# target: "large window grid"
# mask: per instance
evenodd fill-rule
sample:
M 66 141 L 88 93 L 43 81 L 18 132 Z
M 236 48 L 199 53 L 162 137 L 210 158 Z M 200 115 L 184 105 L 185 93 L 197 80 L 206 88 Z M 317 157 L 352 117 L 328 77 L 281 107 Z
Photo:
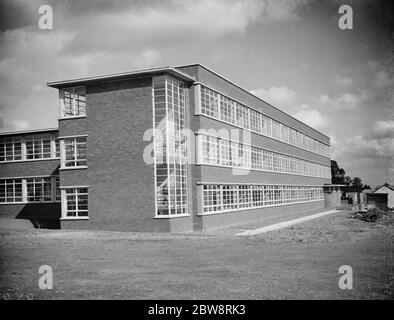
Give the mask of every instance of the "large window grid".
M 153 78 L 153 99 L 154 103 L 153 112 L 153 117 L 155 132 L 154 147 L 155 181 L 155 195 L 156 217 L 178 216 L 184 214 L 188 214 L 187 189 L 187 161 L 186 118 L 185 114 L 186 110 L 186 90 L 182 82 L 168 76 L 162 76 Z M 204 105 L 209 105 L 217 103 L 217 97 L 212 96 L 208 101 L 204 101 Z
M 274 206 L 313 201 L 320 201 L 324 199 L 323 186 L 303 186 L 281 185 L 269 185 L 229 184 L 202 184 L 202 205 L 203 213 L 217 213 L 235 210 L 258 208 L 270 206 Z
M 201 86 L 201 113 L 212 118 L 226 122 L 265 136 L 287 143 L 324 156 L 329 157 L 329 146 L 300 132 L 274 120 L 253 109 L 241 104 L 240 103 L 214 91 L 204 86 Z
M 0 179 L 0 203 L 27 203 L 56 202 L 60 201 L 59 176 L 49 176 L 47 177 L 12 178 L 4 179 Z
M 292 174 L 324 178 L 331 178 L 331 172 L 330 167 L 305 160 L 278 153 L 247 145 L 219 137 L 199 133 L 202 149 L 197 151 L 201 153 L 201 164 L 231 167 L 240 167 L 246 169 Z
M 88 217 L 88 188 L 77 188 L 68 188 L 64 189 L 64 197 L 63 214 L 63 218 L 69 218 Z
M 66 88 L 61 90 L 61 117 L 69 117 L 86 116 L 86 96 L 85 87 L 73 87 L 71 88 Z
M 51 133 L 46 134 L 24 135 L 10 137 L 0 137 L 0 162 L 7 162 L 31 160 L 49 159 L 60 158 L 59 149 L 59 144 L 57 138 L 57 134 Z

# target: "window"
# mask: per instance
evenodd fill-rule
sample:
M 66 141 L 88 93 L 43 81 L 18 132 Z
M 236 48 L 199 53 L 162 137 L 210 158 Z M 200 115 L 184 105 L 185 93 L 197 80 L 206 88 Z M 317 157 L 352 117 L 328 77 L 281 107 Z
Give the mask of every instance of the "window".
M 57 140 L 57 133 L 49 133 L 47 134 L 39 134 L 31 135 L 33 134 L 5 137 L 0 137 L 0 162 L 7 162 L 28 160 L 51 159 L 60 157 L 59 150 L 59 144 Z
M 22 158 L 22 141 L 21 137 L 7 137 L 3 138 L 0 138 L 0 162 L 10 161 L 21 160 Z
M 52 200 L 52 184 L 51 177 L 46 177 L 44 178 L 36 178 L 26 179 L 27 189 L 27 202 L 51 202 Z
M 197 152 L 201 152 L 202 164 L 228 166 L 263 171 L 272 171 L 282 173 L 303 175 L 308 176 L 330 178 L 330 167 L 278 153 L 251 146 L 222 138 L 199 133 L 202 149 Z
M 24 203 L 29 202 L 51 202 L 60 201 L 59 176 L 52 176 L 48 177 L 21 178 L 15 179 L 0 179 L 0 203 L 7 203 L 20 202 Z
M 51 158 L 51 137 L 48 133 L 48 135 L 38 135 L 30 136 L 26 137 L 26 158 L 29 159 L 38 159 Z
M 251 149 L 252 154 L 251 163 L 251 165 L 252 169 L 261 170 L 263 170 L 262 151 L 263 150 L 253 147 Z
M 85 87 L 75 87 L 73 88 L 67 88 L 62 90 L 62 108 L 61 113 L 63 117 L 86 116 L 86 98 Z
M 236 107 L 234 102 L 226 97 L 221 95 L 220 98 L 220 119 L 224 121 L 229 123 L 234 124 L 236 123 L 236 119 L 235 112 Z
M 235 185 L 223 185 L 222 187 L 223 201 L 223 210 L 232 210 L 237 208 L 238 199 L 237 201 L 238 187 Z
M 257 133 L 262 133 L 261 126 L 261 114 L 258 112 L 252 109 L 250 109 L 250 120 L 251 130 Z
M 221 210 L 221 201 L 220 186 L 218 185 L 204 185 L 203 188 L 203 194 L 204 212 L 216 212 Z
M 222 139 L 220 140 L 221 158 L 221 164 L 225 166 L 234 166 L 234 162 L 232 158 L 232 154 L 230 146 L 230 141 Z
M 229 98 L 206 87 L 201 86 L 201 112 L 205 115 L 240 127 L 269 137 L 325 156 L 329 157 L 329 146 L 323 144 L 317 140 L 307 136 L 296 130 L 265 115 L 258 111 Z
M 22 179 L 4 179 L 0 180 L 0 203 L 5 203 L 22 202 Z
M 219 149 L 219 142 L 218 138 L 210 136 L 203 135 L 202 138 L 202 155 L 203 163 L 206 164 L 219 164 L 220 159 L 219 154 L 220 150 Z
M 278 140 L 280 140 L 281 136 L 280 135 L 280 123 L 274 120 L 272 120 L 272 138 Z
M 68 188 L 64 190 L 65 196 L 65 200 L 64 217 L 88 217 L 88 188 Z
M 233 184 L 204 184 L 202 187 L 202 205 L 203 213 L 217 213 L 235 210 L 264 207 L 269 206 L 285 205 L 293 203 L 312 201 L 320 201 L 324 199 L 323 186 L 300 186 L 278 185 L 253 185 L 241 184 L 237 185 Z
M 62 168 L 87 166 L 87 137 L 73 137 L 71 138 L 64 138 L 64 159 L 62 159 Z
M 155 180 L 155 201 L 156 211 L 155 216 L 174 216 L 188 213 L 187 180 L 187 151 L 186 118 L 185 114 L 187 107 L 187 90 L 183 83 L 170 76 L 161 76 L 153 78 L 153 95 L 154 99 L 153 114 L 153 119 L 155 126 L 155 148 L 154 152 Z M 208 160 L 215 156 L 213 149 L 216 137 L 213 139 L 211 148 L 210 140 L 205 145 L 208 150 L 206 157 Z M 210 101 L 209 93 L 207 93 L 208 97 L 206 103 Z M 220 157 L 216 155 L 217 162 Z
M 201 87 L 201 110 L 203 114 L 216 118 L 220 118 L 219 117 L 218 94 L 215 92 L 207 88 L 203 87 Z

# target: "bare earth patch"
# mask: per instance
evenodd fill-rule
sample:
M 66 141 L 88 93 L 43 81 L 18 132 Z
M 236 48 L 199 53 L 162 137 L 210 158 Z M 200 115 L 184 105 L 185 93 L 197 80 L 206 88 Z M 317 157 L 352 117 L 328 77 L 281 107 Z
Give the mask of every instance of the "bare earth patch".
M 115 232 L 44 230 L 5 230 L 0 227 L 0 299 L 24 297 L 29 294 L 36 299 L 392 299 L 394 283 L 394 239 L 393 224 L 391 220 L 371 223 L 349 218 L 353 215 L 348 212 L 342 212 L 284 229 L 248 237 L 240 237 L 223 230 L 207 234 L 183 234 L 179 235 Z M 52 266 L 54 273 L 54 290 L 40 290 L 38 286 L 38 268 L 44 264 Z M 338 268 L 345 264 L 353 266 L 354 290 L 341 290 L 338 286 Z M 245 229 L 252 229 L 252 225 L 244 225 Z

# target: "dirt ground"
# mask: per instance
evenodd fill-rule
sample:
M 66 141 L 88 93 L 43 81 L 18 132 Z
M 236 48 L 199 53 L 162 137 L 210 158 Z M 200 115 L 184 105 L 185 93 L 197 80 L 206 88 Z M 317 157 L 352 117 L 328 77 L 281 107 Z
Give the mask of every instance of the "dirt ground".
M 351 218 L 351 212 L 343 211 L 290 227 L 254 236 L 242 237 L 230 232 L 260 227 L 254 224 L 220 230 L 204 234 L 183 234 L 179 235 L 115 232 L 47 230 L 9 230 L 0 227 L 0 299 L 206 299 L 394 299 L 394 224 L 392 219 L 371 223 Z M 52 290 L 40 290 L 38 286 L 39 275 L 38 270 L 41 265 L 51 265 L 54 281 Z M 353 290 L 341 290 L 337 284 L 341 275 L 337 272 L 341 265 L 350 265 L 353 270 Z

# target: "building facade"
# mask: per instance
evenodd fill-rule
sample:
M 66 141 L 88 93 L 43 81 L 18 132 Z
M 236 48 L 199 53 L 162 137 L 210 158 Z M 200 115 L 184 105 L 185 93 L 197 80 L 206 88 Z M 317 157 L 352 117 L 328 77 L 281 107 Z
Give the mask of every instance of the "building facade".
M 331 183 L 329 149 L 330 141 L 328 137 L 262 100 L 200 64 L 194 64 L 47 83 L 59 92 L 59 111 L 58 128 L 31 132 L 0 134 L 0 216 L 29 219 L 36 224 L 71 229 L 123 230 L 154 232 L 179 232 L 200 231 L 245 222 L 264 219 L 276 221 L 283 217 L 303 214 L 325 208 L 323 185 Z

